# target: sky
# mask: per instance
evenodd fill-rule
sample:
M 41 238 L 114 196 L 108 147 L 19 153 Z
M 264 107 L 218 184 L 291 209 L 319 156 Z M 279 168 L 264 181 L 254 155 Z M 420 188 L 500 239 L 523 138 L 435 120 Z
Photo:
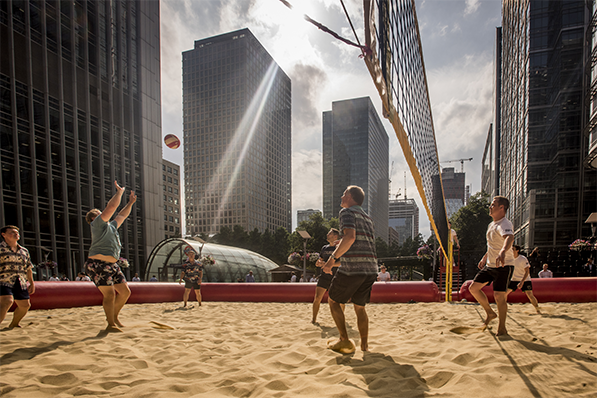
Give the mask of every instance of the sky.
M 162 96 L 162 135 L 174 134 L 182 138 L 182 52 L 193 49 L 194 41 L 248 27 L 292 81 L 292 196 L 293 230 L 296 226 L 296 211 L 304 209 L 322 209 L 322 112 L 331 110 L 333 101 L 370 96 L 383 122 L 390 144 L 391 191 L 394 197 L 400 188 L 401 195 L 416 199 L 420 210 L 420 231 L 426 239 L 430 234 L 429 222 L 395 134 L 389 122 L 381 116 L 382 105 L 359 50 L 333 38 L 302 19 L 302 12 L 352 41 L 354 36 L 339 0 L 288 0 L 296 9 L 291 11 L 278 0 L 161 0 L 161 74 Z M 487 134 L 493 115 L 495 28 L 501 25 L 501 0 L 415 0 L 440 162 L 464 158 L 474 158 L 469 162 L 463 162 L 467 185 L 471 185 L 471 193 L 479 191 L 481 184 L 481 162 Z M 344 4 L 361 42 L 365 42 L 362 0 L 345 0 Z M 174 150 L 163 145 L 163 158 L 183 166 L 183 148 Z M 454 167 L 460 172 L 461 163 L 442 163 L 442 167 Z

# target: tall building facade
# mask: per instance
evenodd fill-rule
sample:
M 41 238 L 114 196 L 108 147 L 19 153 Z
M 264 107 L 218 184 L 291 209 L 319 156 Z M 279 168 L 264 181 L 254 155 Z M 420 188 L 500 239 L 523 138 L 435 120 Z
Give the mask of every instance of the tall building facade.
M 402 245 L 409 236 L 413 240 L 419 233 L 419 209 L 414 199 L 403 198 L 403 199 L 389 200 L 389 226 L 398 232 L 398 244 Z
M 589 139 L 585 133 L 589 120 L 590 79 L 587 74 L 592 47 L 590 37 L 595 26 L 590 25 L 593 3 L 582 1 L 546 1 L 527 0 L 518 2 L 504 2 L 502 10 L 501 103 L 501 129 L 498 135 L 499 161 L 497 169 L 499 173 L 499 194 L 510 198 L 511 207 L 508 215 L 515 225 L 515 242 L 525 247 L 564 248 L 575 239 L 590 234 L 589 227 L 583 222 L 596 207 L 597 173 L 587 168 L 583 161 L 588 153 Z
M 389 138 L 369 97 L 332 102 L 332 111 L 323 112 L 323 212 L 326 219 L 337 217 L 340 210 L 340 198 L 348 185 L 357 185 L 364 189 L 365 193 L 364 209 L 374 221 L 377 236 L 388 242 L 388 228 Z
M 223 227 L 241 226 L 246 230 L 275 230 L 281 226 L 291 231 L 291 81 L 248 29 L 237 31 L 196 41 L 193 49 L 183 53 L 184 168 L 185 180 L 186 234 L 216 234 Z
M 180 166 L 172 162 L 162 159 L 163 204 L 164 218 L 164 239 L 176 237 L 182 237 L 181 228 L 181 203 L 180 180 Z
M 49 253 L 49 259 L 57 261 L 58 271 L 71 277 L 82 269 L 91 241 L 90 228 L 83 219 L 91 208 L 103 209 L 115 192 L 114 181 L 137 192 L 138 200 L 129 218 L 119 230 L 123 246 L 122 254 L 132 265 L 131 272 L 142 272 L 146 258 L 161 237 L 161 177 L 160 27 L 159 2 L 125 1 L 1 1 L 0 6 L 0 159 L 2 170 L 0 197 L 0 224 L 14 224 L 21 228 L 21 243 L 30 250 L 33 262 L 39 262 Z
M 443 168 L 441 173 L 444 196 L 446 205 L 446 209 L 448 217 L 449 218 L 465 205 L 466 201 L 465 192 L 465 172 L 455 172 L 455 168 Z

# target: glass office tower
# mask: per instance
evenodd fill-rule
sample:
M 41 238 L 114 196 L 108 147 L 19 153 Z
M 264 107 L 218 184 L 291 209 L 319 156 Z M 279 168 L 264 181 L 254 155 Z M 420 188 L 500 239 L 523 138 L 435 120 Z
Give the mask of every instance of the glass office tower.
M 281 227 L 291 230 L 291 81 L 248 29 L 237 31 L 196 41 L 193 49 L 183 53 L 184 168 L 185 180 L 186 231 L 189 235 L 218 233 L 222 227 L 234 228 L 237 224 L 248 230 L 273 231 Z
M 159 3 L 142 1 L 0 1 L 0 159 L 2 170 L 0 201 L 0 224 L 13 224 L 21 227 L 21 244 L 28 248 L 35 264 L 47 256 L 58 263 L 58 273 L 64 273 L 71 278 L 82 269 L 91 241 L 90 228 L 83 219 L 91 208 L 103 209 L 115 191 L 114 180 L 137 192 L 138 200 L 129 218 L 119 230 L 123 246 L 122 255 L 132 264 L 131 272 L 142 272 L 148 254 L 162 237 L 161 136 Z
M 563 249 L 575 239 L 590 234 L 589 227 L 583 222 L 595 209 L 597 201 L 596 191 L 597 187 L 596 173 L 583 165 L 588 149 L 588 138 L 584 131 L 588 121 L 589 111 L 587 97 L 591 83 L 586 77 L 587 64 L 590 60 L 590 43 L 585 38 L 591 14 L 585 1 L 525 1 L 503 1 L 501 96 L 501 127 L 499 135 L 499 193 L 511 199 L 511 207 L 508 215 L 515 225 L 515 242 L 529 248 L 535 247 Z
M 323 112 L 323 209 L 325 218 L 337 217 L 340 210 L 340 198 L 348 185 L 359 185 L 365 192 L 364 209 L 374 221 L 377 236 L 388 242 L 388 228 L 389 138 L 369 97 L 332 102 L 332 111 Z

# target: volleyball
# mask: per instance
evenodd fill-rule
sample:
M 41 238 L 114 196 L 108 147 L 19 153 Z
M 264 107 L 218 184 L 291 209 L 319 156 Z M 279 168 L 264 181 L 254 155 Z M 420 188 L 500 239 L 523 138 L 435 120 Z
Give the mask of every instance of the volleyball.
M 181 144 L 179 138 L 176 136 L 172 134 L 167 134 L 164 139 L 164 143 L 171 149 L 175 149 L 179 148 L 180 144 Z

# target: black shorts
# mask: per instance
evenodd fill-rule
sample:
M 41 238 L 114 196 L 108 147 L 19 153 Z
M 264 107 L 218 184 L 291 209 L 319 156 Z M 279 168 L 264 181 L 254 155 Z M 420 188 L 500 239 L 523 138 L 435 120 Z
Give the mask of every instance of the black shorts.
M 521 291 L 525 292 L 528 291 L 532 291 L 532 282 L 530 281 L 525 281 L 522 286 Z M 511 291 L 516 291 L 519 283 L 521 282 L 519 281 L 511 281 L 508 287 L 508 289 L 513 290 Z
M 332 270 L 332 274 L 329 274 L 322 272 L 319 278 L 317 283 L 317 287 L 320 287 L 329 290 L 330 285 L 333 278 L 336 274 L 338 267 L 333 267 Z
M 198 284 L 198 281 L 193 281 L 185 280 L 185 289 L 191 289 L 200 290 L 201 286 L 199 282 Z
M 126 283 L 126 279 L 119 266 L 118 263 L 110 263 L 95 259 L 86 259 L 85 267 L 90 278 L 95 284 L 97 286 L 111 286 L 117 284 Z
M 474 282 L 491 284 L 493 281 L 493 290 L 499 292 L 506 292 L 511 279 L 514 268 L 514 266 L 492 267 L 485 267 L 477 273 L 474 279 Z
M 13 296 L 14 300 L 28 300 L 30 297 L 29 293 L 26 287 L 23 289 L 20 283 L 20 281 L 18 277 L 12 287 L 0 286 L 0 296 Z
M 361 306 L 365 306 L 370 300 L 371 289 L 373 284 L 377 279 L 377 274 L 347 275 L 341 272 L 337 272 L 332 281 L 328 294 L 332 300 L 342 304 L 352 301 L 353 304 Z

